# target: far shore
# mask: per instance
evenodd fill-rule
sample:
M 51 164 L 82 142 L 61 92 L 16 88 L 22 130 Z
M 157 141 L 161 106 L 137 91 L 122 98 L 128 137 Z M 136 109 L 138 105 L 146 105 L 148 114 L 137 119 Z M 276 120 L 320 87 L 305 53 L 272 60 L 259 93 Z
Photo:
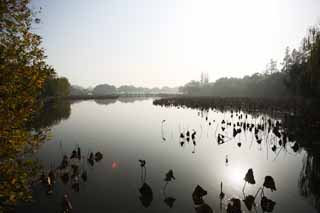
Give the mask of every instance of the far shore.
M 116 99 L 120 97 L 122 98 L 129 97 L 154 97 L 169 98 L 181 96 L 181 94 L 169 94 L 155 93 L 153 94 L 117 94 L 99 95 L 71 95 L 63 97 L 47 97 L 46 100 L 49 101 L 54 99 L 71 100 L 86 100 L 105 99 Z

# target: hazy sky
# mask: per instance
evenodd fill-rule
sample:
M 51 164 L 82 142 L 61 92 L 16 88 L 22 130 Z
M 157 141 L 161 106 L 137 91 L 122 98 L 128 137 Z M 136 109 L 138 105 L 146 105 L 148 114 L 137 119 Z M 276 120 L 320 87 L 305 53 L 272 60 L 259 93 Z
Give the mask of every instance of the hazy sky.
M 41 24 L 34 30 L 42 36 L 48 59 L 49 64 L 53 65 L 59 75 L 68 77 L 72 84 L 87 86 L 93 86 L 102 83 L 107 83 L 115 85 L 129 84 L 152 87 L 157 86 L 176 86 L 181 85 L 193 79 L 200 80 L 200 72 L 209 72 L 210 82 L 222 76 L 232 77 L 239 77 L 261 71 L 265 68 L 267 62 L 272 58 L 280 61 L 283 57 L 286 46 L 298 47 L 309 26 L 320 22 L 320 0 L 89 0 L 34 0 L 33 6 L 42 6 Z

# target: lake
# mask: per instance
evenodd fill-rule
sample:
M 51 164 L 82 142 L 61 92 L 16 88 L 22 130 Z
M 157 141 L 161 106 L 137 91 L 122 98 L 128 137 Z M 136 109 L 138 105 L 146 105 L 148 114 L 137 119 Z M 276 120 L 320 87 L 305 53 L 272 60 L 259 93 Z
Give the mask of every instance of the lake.
M 203 111 L 181 107 L 164 107 L 152 105 L 153 99 L 143 99 L 126 98 L 115 100 L 82 101 L 70 104 L 66 102 L 60 111 L 54 108 L 46 110 L 47 117 L 52 117 L 52 121 L 41 121 L 50 126 L 52 138 L 43 144 L 35 155 L 46 168 L 56 168 L 61 164 L 63 154 L 70 156 L 73 150 L 80 146 L 83 158 L 79 164 L 81 171 L 87 171 L 87 181 L 80 180 L 78 191 L 71 187 L 71 180 L 65 185 L 58 177 L 54 185 L 52 195 L 47 195 L 47 189 L 41 184 L 34 185 L 34 203 L 17 207 L 17 212 L 60 212 L 63 195 L 68 193 L 74 212 L 153 212 L 197 212 L 192 194 L 198 184 L 208 192 L 202 199 L 215 212 L 224 212 L 230 199 L 234 197 L 242 200 L 249 194 L 254 195 L 263 184 L 265 176 L 273 176 L 276 188 L 276 192 L 264 187 L 264 196 L 276 202 L 272 212 L 316 212 L 317 197 L 310 193 L 304 197 L 305 188 L 311 180 L 305 180 L 310 155 L 303 148 L 293 149 L 294 141 L 281 146 L 273 133 L 267 134 L 267 130 L 258 132 L 262 140 L 261 144 L 256 142 L 255 134 L 247 129 L 233 137 L 233 124 L 238 129 L 237 122 L 261 124 L 269 119 L 268 115 L 252 115 L 241 112 L 222 112 L 215 110 Z M 86 160 L 89 152 L 102 152 L 103 158 L 92 166 Z M 247 184 L 243 195 L 244 178 L 249 168 L 252 168 L 256 184 Z M 262 212 L 260 200 L 262 196 L 259 192 L 255 200 L 257 212 Z M 166 184 L 165 177 L 171 169 L 175 178 Z M 219 198 L 221 182 L 225 196 L 221 203 Z M 218 144 L 217 137 L 220 133 L 223 137 L 223 144 Z M 243 201 L 240 206 L 244 212 L 249 212 Z M 190 136 L 188 142 L 187 131 L 191 134 L 195 131 L 194 140 Z M 145 167 L 141 167 L 139 160 L 146 160 Z M 145 183 L 144 190 L 140 189 Z

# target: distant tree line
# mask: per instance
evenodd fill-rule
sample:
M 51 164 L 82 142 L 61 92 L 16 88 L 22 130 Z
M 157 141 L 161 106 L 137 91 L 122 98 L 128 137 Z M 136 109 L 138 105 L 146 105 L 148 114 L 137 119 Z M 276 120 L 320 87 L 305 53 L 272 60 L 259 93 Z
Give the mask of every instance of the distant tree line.
M 100 95 L 121 94 L 157 94 L 164 93 L 166 94 L 171 93 L 173 94 L 178 93 L 178 87 L 164 87 L 160 88 L 156 87 L 152 88 L 140 87 L 136 87 L 132 85 L 123 85 L 119 87 L 118 88 L 112 85 L 106 84 L 101 84 L 96 86 L 92 89 L 86 89 L 79 86 L 71 86 L 70 89 L 70 95 Z
M 246 76 L 242 78 L 221 78 L 212 83 L 202 84 L 198 81 L 192 81 L 183 86 L 178 89 L 184 94 L 198 96 L 210 96 L 233 97 L 270 97 L 287 96 L 291 93 L 284 83 L 285 75 L 280 72 L 270 74 L 266 74 L 256 73 L 250 76 Z
M 75 85 L 71 85 L 70 88 L 70 95 L 77 96 L 81 96 L 88 95 L 91 91 L 91 89 L 86 89 L 80 86 Z
M 285 56 L 281 64 L 282 68 L 278 70 L 276 61 L 272 60 L 268 64 L 264 73 L 258 73 L 240 78 L 222 78 L 210 83 L 203 80 L 203 73 L 201 76 L 201 81 L 192 81 L 179 88 L 179 91 L 186 95 L 205 96 L 241 97 L 272 97 L 299 96 L 315 98 L 320 98 L 320 31 L 318 25 L 309 29 L 308 34 L 302 41 L 302 45 L 298 50 L 294 48 L 291 52 L 289 48 L 286 49 Z

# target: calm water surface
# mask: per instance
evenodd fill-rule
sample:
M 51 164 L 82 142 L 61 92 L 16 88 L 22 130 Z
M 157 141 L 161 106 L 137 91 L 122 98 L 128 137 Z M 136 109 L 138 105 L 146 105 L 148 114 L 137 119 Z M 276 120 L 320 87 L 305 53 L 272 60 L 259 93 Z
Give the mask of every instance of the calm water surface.
M 35 187 L 35 204 L 19 207 L 17 212 L 61 212 L 61 201 L 64 193 L 69 193 L 73 207 L 73 212 L 162 212 L 195 212 L 192 196 L 193 189 L 199 185 L 209 192 L 204 198 L 205 202 L 216 212 L 220 212 L 220 183 L 223 182 L 223 190 L 226 196 L 222 203 L 223 213 L 229 198 L 234 197 L 243 198 L 242 188 L 244 183 L 243 179 L 248 169 L 253 168 L 256 185 L 246 184 L 245 194 L 254 194 L 262 184 L 266 175 L 273 176 L 278 190 L 273 192 L 265 188 L 265 195 L 276 202 L 274 212 L 317 212 L 313 206 L 312 201 L 301 196 L 298 184 L 300 176 L 307 153 L 302 149 L 297 152 L 292 151 L 288 142 L 286 149 L 278 148 L 275 152 L 266 143 L 256 144 L 252 133 L 243 133 L 235 139 L 221 145 L 217 144 L 217 134 L 222 133 L 220 120 L 237 121 L 235 117 L 231 120 L 230 112 L 226 113 L 215 111 L 203 112 L 182 108 L 165 108 L 152 105 L 152 99 L 134 101 L 130 99 L 123 100 L 85 101 L 71 104 L 71 115 L 52 126 L 52 139 L 43 144 L 36 155 L 46 168 L 56 167 L 60 164 L 63 154 L 70 155 L 72 151 L 78 144 L 81 148 L 83 154 L 100 151 L 103 155 L 103 159 L 92 167 L 84 160 L 80 167 L 88 171 L 88 181 L 80 184 L 80 192 L 74 192 L 69 184 L 65 185 L 59 181 L 55 182 L 53 195 L 46 195 L 46 191 L 41 185 Z M 146 174 L 145 181 L 152 189 L 153 195 L 152 200 L 146 203 L 141 202 L 139 190 L 143 183 L 139 159 L 146 159 Z M 193 129 L 197 132 L 195 139 L 196 145 L 185 140 L 182 147 L 180 133 Z M 163 192 L 165 174 L 172 169 L 176 179 L 168 184 Z M 164 201 L 168 196 L 175 199 L 171 208 Z M 223 134 L 232 138 L 232 128 L 227 128 Z M 262 212 L 260 205 L 260 194 L 256 200 L 258 212 Z M 247 121 L 258 122 L 261 118 L 254 118 L 248 115 Z M 243 202 L 242 211 L 249 212 Z M 227 154 L 229 162 L 225 164 Z M 236 144 L 241 141 L 241 148 Z

